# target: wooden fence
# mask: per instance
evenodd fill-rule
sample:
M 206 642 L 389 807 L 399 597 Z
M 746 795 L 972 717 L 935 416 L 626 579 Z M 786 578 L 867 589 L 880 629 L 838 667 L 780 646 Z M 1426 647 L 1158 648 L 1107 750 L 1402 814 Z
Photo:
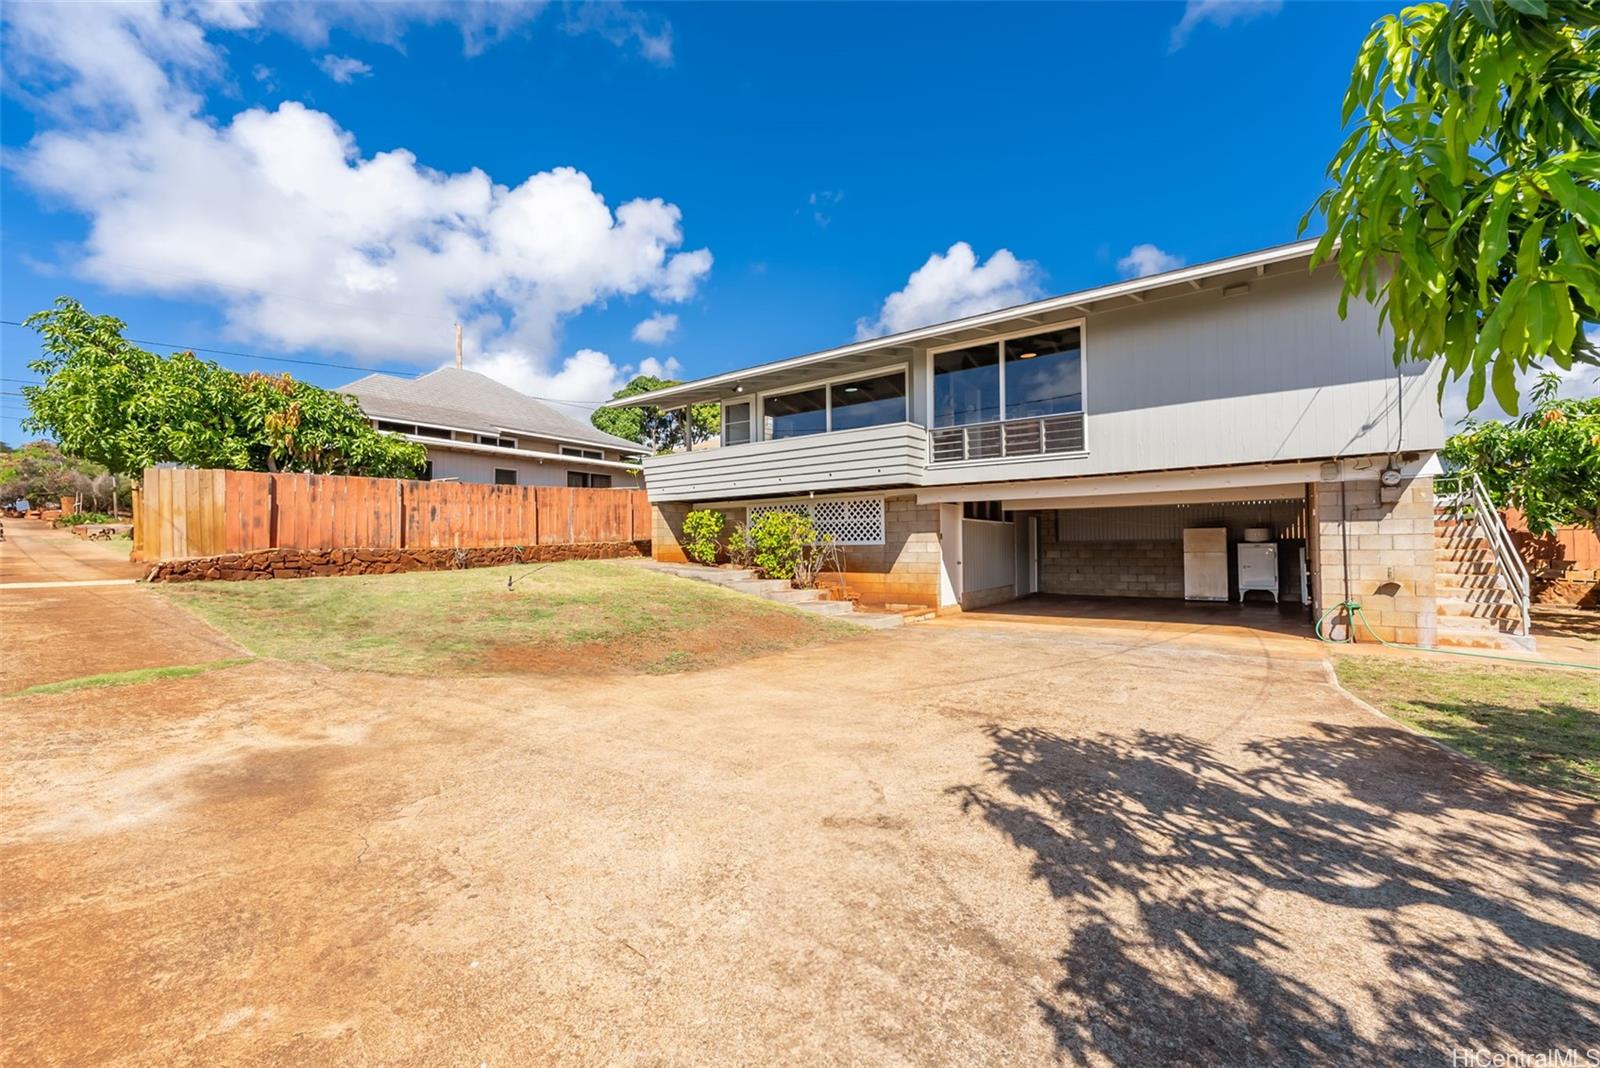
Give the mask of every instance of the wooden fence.
M 1591 571 L 1600 570 L 1600 539 L 1591 528 L 1577 526 L 1561 527 L 1547 535 L 1533 535 L 1528 531 L 1524 517 L 1515 509 L 1507 509 L 1504 519 L 1520 554 L 1530 570 L 1539 571 L 1550 569 Z
M 195 469 L 150 468 L 134 498 L 134 559 L 156 561 L 285 548 L 313 550 L 342 549 L 477 548 L 649 540 L 652 525 L 644 490 L 512 486 Z

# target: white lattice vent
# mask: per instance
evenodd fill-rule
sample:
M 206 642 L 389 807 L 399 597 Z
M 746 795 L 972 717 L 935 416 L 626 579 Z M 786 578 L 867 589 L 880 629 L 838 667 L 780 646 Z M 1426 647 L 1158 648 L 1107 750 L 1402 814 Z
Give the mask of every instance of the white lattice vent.
M 885 542 L 884 501 L 880 496 L 790 503 L 753 505 L 749 507 L 749 519 L 752 524 L 771 511 L 810 516 L 819 534 L 828 535 L 839 545 L 879 545 Z

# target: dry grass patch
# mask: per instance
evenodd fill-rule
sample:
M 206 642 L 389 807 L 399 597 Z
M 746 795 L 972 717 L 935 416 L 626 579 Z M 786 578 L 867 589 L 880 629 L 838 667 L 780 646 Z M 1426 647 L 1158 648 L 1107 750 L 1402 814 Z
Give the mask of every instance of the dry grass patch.
M 336 669 L 408 674 L 538 674 L 665 673 L 698 669 L 861 634 L 858 628 L 704 584 L 677 578 L 631 564 L 597 561 L 392 575 L 234 583 L 218 582 L 159 586 L 160 594 L 195 612 L 259 656 L 316 662 Z
M 1357 695 L 1415 729 L 1491 765 L 1518 781 L 1600 798 L 1600 673 L 1471 664 L 1465 661 L 1423 660 L 1407 657 L 1345 655 L 1334 659 L 1340 683 Z

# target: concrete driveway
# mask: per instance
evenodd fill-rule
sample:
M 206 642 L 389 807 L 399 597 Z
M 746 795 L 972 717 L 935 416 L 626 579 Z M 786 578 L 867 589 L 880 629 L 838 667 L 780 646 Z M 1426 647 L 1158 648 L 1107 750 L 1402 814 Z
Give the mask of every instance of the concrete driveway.
M 3 1048 L 14 1063 L 760 1063 L 1445 1063 L 1456 1046 L 1507 1051 L 1596 1044 L 1600 1029 L 1600 826 L 1594 806 L 1541 795 L 1490 776 L 1345 700 L 1308 642 L 974 619 L 935 623 L 711 672 L 642 680 L 397 679 L 264 663 L 116 690 L 8 700 L 0 710 L 0 851 L 5 873 Z

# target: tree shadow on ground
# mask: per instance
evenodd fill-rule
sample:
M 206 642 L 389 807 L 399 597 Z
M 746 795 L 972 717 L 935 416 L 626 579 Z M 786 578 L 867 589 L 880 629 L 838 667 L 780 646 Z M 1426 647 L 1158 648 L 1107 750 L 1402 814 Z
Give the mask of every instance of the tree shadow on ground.
M 1204 743 L 1173 733 L 1069 738 L 1040 729 L 991 726 L 990 781 L 953 788 L 963 805 L 1033 857 L 1032 870 L 1063 906 L 1069 941 L 1058 960 L 1062 978 L 1038 1006 L 1062 1053 L 1076 1062 L 1102 1058 L 1118 1064 L 1180 1063 L 1447 1062 L 1451 1048 L 1540 1049 L 1591 1044 L 1600 1031 L 1600 842 L 1594 806 L 1541 804 L 1515 795 L 1409 733 L 1392 728 L 1317 725 L 1314 737 L 1263 741 L 1223 757 Z

